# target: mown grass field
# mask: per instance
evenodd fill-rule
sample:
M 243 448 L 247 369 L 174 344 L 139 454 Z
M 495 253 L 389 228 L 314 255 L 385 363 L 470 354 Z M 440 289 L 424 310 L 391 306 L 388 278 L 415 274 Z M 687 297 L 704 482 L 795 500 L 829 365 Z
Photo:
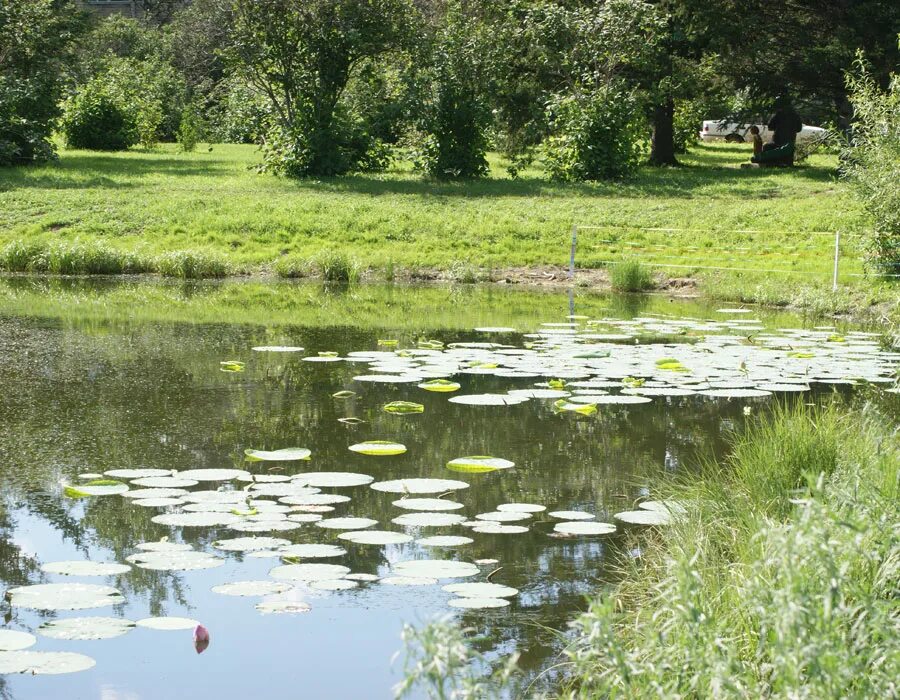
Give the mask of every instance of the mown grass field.
M 701 276 L 712 295 L 740 301 L 799 302 L 829 297 L 835 230 L 842 231 L 841 279 L 859 305 L 896 296 L 895 290 L 861 279 L 860 241 L 868 222 L 848 188 L 836 175 L 836 156 L 820 154 L 793 170 L 740 169 L 749 154 L 746 145 L 699 145 L 682 158 L 685 167 L 670 169 L 643 168 L 635 179 L 620 183 L 565 184 L 549 182 L 536 166 L 511 179 L 501 158 L 493 156 L 491 176 L 481 181 L 441 182 L 424 178 L 400 160 L 389 172 L 318 180 L 291 181 L 254 172 L 261 154 L 250 145 L 201 146 L 196 153 L 182 154 L 171 144 L 150 152 L 102 153 L 64 150 L 54 165 L 0 170 L 0 267 L 10 271 L 71 272 L 152 271 L 186 277 L 273 271 L 303 275 L 325 254 L 345 255 L 377 280 L 441 271 L 470 282 L 492 271 L 568 265 L 572 224 L 603 227 L 579 232 L 578 268 L 602 268 L 616 261 L 637 259 L 669 277 Z M 829 308 L 843 309 L 849 302 L 828 303 Z M 196 259 L 175 255 L 187 251 L 197 254 Z

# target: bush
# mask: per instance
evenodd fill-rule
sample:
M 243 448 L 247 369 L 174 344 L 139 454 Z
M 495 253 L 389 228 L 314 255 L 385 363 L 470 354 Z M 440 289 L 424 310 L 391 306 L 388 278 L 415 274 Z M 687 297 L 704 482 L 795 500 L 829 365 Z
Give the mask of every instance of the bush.
M 115 95 L 104 80 L 96 78 L 87 83 L 71 98 L 66 102 L 62 125 L 62 130 L 69 147 L 96 150 L 124 150 L 138 143 L 139 135 L 136 110 L 126 104 L 120 95 Z
M 122 274 L 146 272 L 151 270 L 152 266 L 149 261 L 135 254 L 121 251 L 96 243 L 65 242 L 25 242 L 20 240 L 11 242 L 0 253 L 0 269 L 12 272 L 35 272 L 68 275 L 101 274 Z
M 265 135 L 270 114 L 270 109 L 265 98 L 244 81 L 235 76 L 225 80 L 216 88 L 215 103 L 208 115 L 211 138 L 218 142 L 231 143 L 259 143 Z
M 566 181 L 622 179 L 635 173 L 643 158 L 644 150 L 645 124 L 634 94 L 623 89 L 602 87 L 589 94 L 576 97 L 568 96 L 556 99 L 551 106 L 552 136 L 545 141 L 543 148 L 546 168 L 552 179 Z
M 343 252 L 333 251 L 327 251 L 317 256 L 314 261 L 315 266 L 319 269 L 322 277 L 326 282 L 349 283 L 357 282 L 359 278 L 359 268 L 356 262 Z
M 302 278 L 310 276 L 312 272 L 312 265 L 310 260 L 298 255 L 287 255 L 277 260 L 274 265 L 275 272 L 279 277 L 288 278 Z
M 413 160 L 416 166 L 434 177 L 445 178 L 483 177 L 489 171 L 486 155 L 488 145 L 487 130 L 491 120 L 491 114 L 483 95 L 483 39 L 464 15 L 458 4 L 452 3 L 441 34 L 436 38 L 432 58 L 433 64 L 428 71 L 426 98 L 422 107 L 421 127 L 423 134 L 416 147 Z
M 857 63 L 857 74 L 848 78 L 855 118 L 851 140 L 844 152 L 845 174 L 850 180 L 873 221 L 875 231 L 869 242 L 868 258 L 871 266 L 879 275 L 900 275 L 900 187 L 896 186 L 900 178 L 900 75 L 893 75 L 888 90 L 882 91 L 868 72 L 866 64 L 860 58 Z
M 195 150 L 199 137 L 201 126 L 199 114 L 193 105 L 188 105 L 182 112 L 181 118 L 177 134 L 177 141 L 182 152 L 191 152 Z
M 639 292 L 648 290 L 653 288 L 654 284 L 650 270 L 640 263 L 636 261 L 626 261 L 615 264 L 610 270 L 610 277 L 612 288 L 617 291 L 632 292 Z

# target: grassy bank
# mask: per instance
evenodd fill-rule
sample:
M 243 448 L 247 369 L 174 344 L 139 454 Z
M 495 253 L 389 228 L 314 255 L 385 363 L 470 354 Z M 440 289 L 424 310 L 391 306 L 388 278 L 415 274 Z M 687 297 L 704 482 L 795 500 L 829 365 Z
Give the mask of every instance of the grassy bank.
M 900 675 L 900 535 L 898 531 L 900 458 L 896 433 L 888 422 L 838 408 L 812 409 L 799 403 L 762 420 L 738 440 L 727 463 L 709 466 L 701 479 L 665 495 L 684 504 L 688 513 L 667 530 L 639 537 L 643 556 L 631 565 L 618 589 L 597 599 L 575 625 L 578 638 L 569 651 L 572 675 L 565 698 L 723 697 L 780 698 L 896 697 Z

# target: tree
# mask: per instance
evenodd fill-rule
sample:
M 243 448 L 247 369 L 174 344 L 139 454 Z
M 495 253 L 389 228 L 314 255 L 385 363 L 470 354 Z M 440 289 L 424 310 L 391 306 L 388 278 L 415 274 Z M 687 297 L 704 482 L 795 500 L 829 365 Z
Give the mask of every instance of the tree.
M 267 142 L 268 153 L 267 166 L 273 171 L 294 176 L 339 174 L 366 165 L 370 141 L 351 115 L 341 112 L 340 100 L 353 70 L 364 59 L 375 57 L 401 45 L 408 34 L 413 7 L 404 0 L 231 0 L 233 26 L 225 48 L 227 57 L 270 102 L 277 123 Z
M 70 50 L 76 37 L 82 29 L 82 22 L 72 0 L 3 0 L 0 4 L 0 165 L 35 162 L 53 157 L 54 149 L 50 139 L 55 122 L 60 113 L 59 104 L 64 64 L 70 59 Z

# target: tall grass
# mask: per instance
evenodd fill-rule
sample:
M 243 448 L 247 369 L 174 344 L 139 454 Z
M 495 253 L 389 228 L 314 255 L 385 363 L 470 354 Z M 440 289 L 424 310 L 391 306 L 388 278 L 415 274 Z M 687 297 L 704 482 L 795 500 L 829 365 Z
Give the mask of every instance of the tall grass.
M 632 292 L 640 292 L 650 290 L 655 286 L 653 280 L 651 270 L 637 261 L 628 260 L 613 265 L 610 269 L 610 280 L 612 288 L 617 291 Z
M 688 515 L 659 536 L 644 538 L 642 561 L 631 565 L 617 590 L 597 599 L 575 623 L 576 639 L 568 652 L 572 668 L 571 684 L 562 695 L 569 698 L 722 697 L 773 698 L 897 697 L 900 672 L 900 616 L 896 603 L 900 588 L 900 538 L 898 534 L 898 448 L 896 435 L 858 416 L 836 408 L 814 409 L 798 403 L 761 420 L 736 442 L 732 456 L 723 464 L 709 467 L 699 481 L 675 494 L 688 507 Z

